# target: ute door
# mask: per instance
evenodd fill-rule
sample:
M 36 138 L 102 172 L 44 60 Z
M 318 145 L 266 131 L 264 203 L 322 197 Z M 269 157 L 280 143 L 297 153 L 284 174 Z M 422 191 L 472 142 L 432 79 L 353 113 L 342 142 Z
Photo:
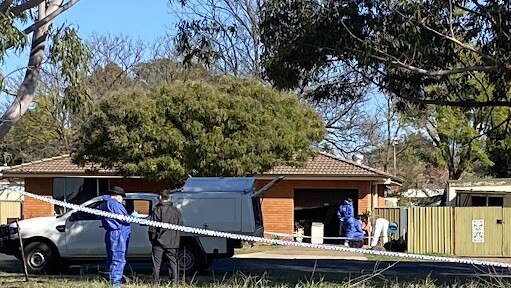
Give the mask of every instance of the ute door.
M 80 211 L 76 211 L 71 214 L 66 221 L 65 235 L 66 243 L 66 249 L 69 256 L 78 258 L 83 257 L 91 258 L 102 257 L 106 257 L 106 253 L 104 239 L 105 231 L 101 224 L 101 218 L 98 216 Z M 87 207 L 95 209 L 99 209 L 103 201 L 101 200 L 88 205 Z
M 131 231 L 130 242 L 128 248 L 128 257 L 133 258 L 148 258 L 151 253 L 151 245 L 149 241 L 148 230 L 148 226 L 134 223 L 131 223 Z M 153 203 L 151 199 L 135 198 L 126 198 L 125 203 L 126 209 L 129 215 L 135 210 L 139 214 L 139 218 L 149 219 L 153 207 Z

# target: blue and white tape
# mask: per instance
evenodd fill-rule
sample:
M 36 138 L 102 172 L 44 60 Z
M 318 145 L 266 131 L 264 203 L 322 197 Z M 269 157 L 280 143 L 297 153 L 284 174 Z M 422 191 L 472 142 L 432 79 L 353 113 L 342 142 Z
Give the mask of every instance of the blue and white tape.
M 264 234 L 289 238 L 302 238 L 306 239 L 311 238 L 325 239 L 334 240 L 350 240 L 354 238 L 344 237 L 324 237 L 313 236 L 303 235 L 298 233 L 290 234 L 277 232 L 265 231 Z M 371 239 L 371 237 L 363 237 L 363 239 Z
M 277 245 L 301 247 L 328 250 L 334 251 L 351 252 L 392 257 L 417 259 L 429 261 L 445 262 L 498 267 L 511 268 L 511 263 L 506 263 L 468 259 L 454 258 L 396 252 L 382 251 L 361 249 L 335 245 L 323 244 L 302 243 L 293 241 L 275 239 L 230 233 L 199 228 L 190 227 L 160 222 L 130 216 L 126 216 L 103 211 L 65 202 L 23 191 L 19 191 L 23 195 L 29 197 L 45 202 L 78 211 L 81 211 L 103 217 L 112 218 L 128 222 L 174 230 L 189 233 L 197 234 L 214 237 L 227 238 L 245 241 L 264 243 Z

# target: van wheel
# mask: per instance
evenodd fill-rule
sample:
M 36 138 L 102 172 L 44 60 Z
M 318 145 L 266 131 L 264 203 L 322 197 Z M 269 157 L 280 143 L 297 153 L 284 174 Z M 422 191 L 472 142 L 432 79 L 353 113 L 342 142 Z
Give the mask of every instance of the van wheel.
M 192 275 L 201 270 L 203 259 L 203 252 L 199 251 L 196 245 L 186 243 L 178 251 L 178 267 L 180 272 L 185 271 L 185 274 Z
M 214 260 L 213 256 L 209 255 L 203 260 L 206 260 L 202 262 L 201 268 L 200 266 L 200 271 L 204 271 L 211 267 L 213 265 L 214 261 Z
M 58 257 L 53 249 L 46 244 L 41 242 L 34 242 L 29 244 L 25 248 L 25 260 L 27 267 L 28 272 L 31 274 L 49 274 L 55 271 L 56 262 Z

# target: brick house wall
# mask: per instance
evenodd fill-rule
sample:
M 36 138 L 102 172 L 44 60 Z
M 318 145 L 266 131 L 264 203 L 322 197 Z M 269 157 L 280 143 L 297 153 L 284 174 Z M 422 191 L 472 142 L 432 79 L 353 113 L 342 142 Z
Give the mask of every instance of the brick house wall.
M 167 184 L 162 182 L 144 179 L 111 178 L 109 181 L 110 188 L 114 186 L 119 186 L 124 188 L 128 192 L 157 192 L 169 188 Z M 23 206 L 22 217 L 26 219 L 37 217 L 51 216 L 54 215 L 54 208 L 51 204 L 38 200 L 29 197 L 25 197 Z M 46 196 L 52 199 L 53 193 L 53 178 L 47 177 L 49 178 L 25 178 L 25 190 L 32 193 Z
M 50 216 L 54 214 L 54 210 L 53 205 L 45 202 L 28 197 L 24 198 L 22 217 L 25 219 L 46 216 Z M 53 183 L 53 178 L 25 178 L 25 191 L 40 195 L 45 195 L 52 199 Z
M 385 200 L 384 196 L 385 190 L 386 189 L 385 185 L 378 185 L 378 208 L 385 208 Z
M 354 189 L 358 190 L 358 212 L 361 213 L 371 209 L 371 181 L 322 180 L 283 180 L 270 189 L 263 199 L 261 200 L 264 225 L 266 231 L 289 233 L 293 233 L 294 213 L 294 189 Z M 117 186 L 121 186 L 128 192 L 144 191 L 151 192 L 157 192 L 163 189 L 170 188 L 163 182 L 141 179 L 111 178 L 109 181 L 109 187 Z M 23 216 L 25 219 L 44 216 L 49 216 L 54 214 L 53 206 L 47 203 L 27 197 L 26 196 L 23 208 Z M 26 191 L 41 195 L 52 197 L 53 193 L 53 178 L 25 178 L 25 183 Z M 378 191 L 379 198 L 378 201 L 379 207 L 383 207 L 384 203 L 383 194 L 384 186 L 379 184 Z M 260 188 L 271 180 L 257 180 L 256 187 Z
M 292 233 L 294 229 L 293 225 L 294 221 L 294 189 L 357 189 L 359 198 L 358 201 L 358 212 L 361 213 L 371 209 L 371 196 L 370 181 L 357 181 L 335 180 L 284 180 L 271 188 L 262 200 L 262 210 L 264 226 L 266 231 L 286 233 Z M 271 180 L 258 180 L 255 187 L 261 188 Z

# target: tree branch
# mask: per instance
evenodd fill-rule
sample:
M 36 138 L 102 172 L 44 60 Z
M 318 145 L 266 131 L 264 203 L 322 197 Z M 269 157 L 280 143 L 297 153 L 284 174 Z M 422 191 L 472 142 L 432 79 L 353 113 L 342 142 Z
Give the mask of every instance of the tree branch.
M 445 76 L 457 74 L 464 73 L 472 71 L 482 72 L 493 71 L 498 71 L 500 67 L 496 65 L 484 66 L 474 66 L 459 68 L 432 71 L 405 64 L 399 61 L 391 61 L 390 63 L 394 65 L 399 67 L 404 68 L 413 72 L 427 76 L 434 77 Z
M 55 18 L 65 11 L 72 7 L 77 3 L 80 1 L 78 0 L 71 0 L 69 1 L 63 5 L 61 5 L 52 12 L 42 19 L 42 20 L 38 21 L 25 29 L 23 32 L 27 35 L 33 32 L 37 29 L 52 22 Z
M 24 11 L 28 10 L 37 6 L 41 3 L 45 1 L 46 0 L 31 0 L 29 1 L 23 2 L 23 3 L 19 5 L 12 8 L 11 11 L 14 15 L 19 15 L 23 13 Z
M 425 99 L 421 99 L 400 95 L 395 95 L 398 97 L 405 100 L 415 103 L 430 105 L 448 106 L 457 107 L 472 107 L 476 108 L 487 107 L 511 107 L 511 101 L 466 101 L 468 100 L 462 101 L 451 101 L 440 99 L 431 99 L 429 100 Z
M 451 36 L 448 36 L 444 34 L 439 32 L 432 28 L 422 23 L 421 23 L 423 27 L 427 29 L 429 31 L 443 38 L 448 40 L 453 43 L 463 48 L 473 52 L 488 60 L 495 62 L 499 62 L 495 59 L 487 55 L 481 51 L 476 49 L 470 45 L 465 43 L 463 43 L 457 39 Z
M 13 0 L 6 0 L 0 4 L 0 12 L 3 13 L 7 13 L 5 12 L 9 11 L 10 5 L 11 5 Z

